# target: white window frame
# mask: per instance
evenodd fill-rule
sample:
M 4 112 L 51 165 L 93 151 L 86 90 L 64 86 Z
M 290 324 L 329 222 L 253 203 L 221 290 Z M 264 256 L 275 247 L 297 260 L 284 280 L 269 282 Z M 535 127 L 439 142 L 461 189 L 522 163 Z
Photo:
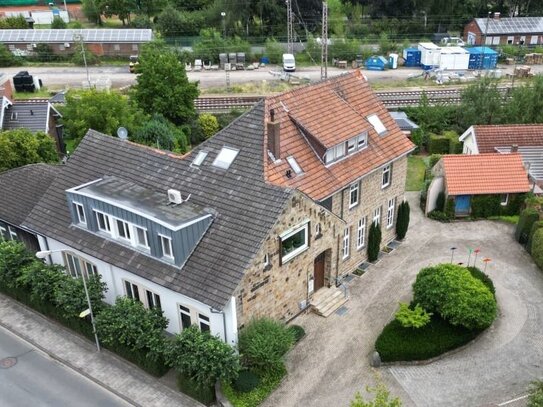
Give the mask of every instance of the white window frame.
M 309 248 L 309 243 L 308 239 L 309 231 L 308 232 L 309 225 L 309 221 L 307 221 L 302 224 L 280 235 L 281 243 L 281 260 L 282 264 L 286 263 L 295 257 Z M 288 253 L 284 255 L 282 253 L 282 248 L 283 242 L 292 236 L 300 232 L 300 231 L 304 231 L 304 244 Z
M 140 291 L 140 286 L 137 284 L 129 280 L 124 280 L 123 278 L 123 284 L 125 293 L 125 297 L 133 299 L 142 303 L 143 305 L 142 297 Z M 129 293 L 128 287 L 130 287 L 130 291 Z
M 538 35 L 532 35 L 530 39 L 530 45 L 537 45 L 538 43 Z
M 315 235 L 317 236 L 321 235 L 321 224 L 319 223 L 317 223 L 315 229 Z
M 64 252 L 64 261 L 65 267 L 68 272 L 72 277 L 77 278 L 83 277 L 88 279 L 90 274 L 94 275 L 98 275 L 98 271 L 96 265 L 81 257 L 71 252 Z
M 494 36 L 496 37 L 492 37 L 492 45 L 499 45 L 500 43 L 500 36 Z
M 114 217 L 116 218 L 113 218 L 115 226 L 115 235 L 117 238 L 134 245 L 133 243 L 132 224 L 119 218 Z M 121 230 L 126 235 L 124 236 L 121 235 Z M 121 223 L 121 227 L 119 227 L 119 223 Z
M 508 204 L 509 198 L 509 194 L 501 194 L 500 197 L 500 205 L 503 206 L 507 206 Z M 505 200 L 502 198 L 505 197 Z
M 86 219 L 86 215 L 84 210 L 84 206 L 81 203 L 73 201 L 73 205 L 78 223 L 81 224 L 85 225 L 87 224 Z
M 350 209 L 358 205 L 360 201 L 360 182 L 356 182 L 352 184 L 351 183 L 349 190 L 349 209 Z M 353 195 L 355 195 L 355 200 L 353 203 Z
M 365 242 L 366 224 L 366 217 L 363 217 L 358 221 L 357 226 L 357 250 L 359 250 L 365 246 Z
M 508 36 L 507 39 L 507 44 L 512 44 L 510 45 L 514 44 L 514 36 Z
M 0 241 L 4 241 L 8 235 L 6 227 L 4 227 L 1 223 L 0 226 Z
M 133 227 L 133 235 L 135 246 L 148 250 L 150 249 L 147 229 L 142 227 L 138 225 L 132 225 Z M 140 229 L 143 233 L 144 238 L 144 242 L 141 242 L 138 232 Z
M 145 295 L 146 307 L 148 309 L 152 309 L 157 308 L 160 310 L 162 310 L 161 300 L 160 295 L 153 291 L 148 289 L 149 288 L 144 288 Z
M 336 160 L 340 160 L 341 159 L 347 155 L 347 151 L 346 144 L 344 143 L 340 143 L 334 147 Z
M 183 330 L 188 328 L 193 325 L 193 318 L 191 310 L 191 307 L 188 306 L 183 304 L 178 304 L 179 321 L 180 331 L 184 331 Z M 188 327 L 184 327 L 183 324 L 183 319 L 182 315 L 184 315 L 188 317 L 190 322 Z
M 355 152 L 357 147 L 357 138 L 352 138 L 347 141 L 347 154 L 351 154 Z
M 375 222 L 379 225 L 380 225 L 381 221 L 381 206 L 378 206 L 378 207 L 374 209 L 373 217 L 372 219 L 372 223 Z
M 158 234 L 161 246 L 162 253 L 162 257 L 165 258 L 172 260 L 174 259 L 173 247 L 172 240 L 170 237 L 160 234 Z M 164 241 L 167 241 L 170 253 L 168 255 L 164 249 Z
M 121 47 L 120 49 L 120 44 L 113 44 L 113 50 L 116 51 L 120 51 Z
M 8 231 L 10 236 L 10 240 L 19 240 L 19 237 L 16 230 L 14 230 L 14 228 L 12 226 L 8 225 Z
M 343 240 L 342 251 L 342 259 L 344 260 L 348 258 L 350 254 L 350 227 L 346 227 L 344 230 Z
M 389 164 L 384 167 L 383 166 L 382 175 L 382 186 L 381 188 L 383 189 L 387 187 L 391 184 L 391 164 Z M 386 181 L 385 183 L 385 179 L 386 177 Z
M 210 318 L 206 315 L 199 312 L 198 313 L 198 326 L 201 332 L 206 332 L 204 331 L 211 332 L 211 323 Z M 203 326 L 207 326 L 207 329 L 203 329 Z
M 139 49 L 138 44 L 132 44 L 132 50 L 134 51 L 138 51 Z
M 264 256 L 263 264 L 264 266 L 268 266 L 270 263 L 270 258 L 268 253 L 267 252 Z
M 387 229 L 390 229 L 394 224 L 395 204 L 395 198 L 392 198 L 388 200 L 387 217 Z
M 95 215 L 97 222 L 97 227 L 99 231 L 106 233 L 113 236 L 113 234 L 111 224 L 111 219 L 110 215 L 107 214 L 98 210 L 94 209 Z M 100 225 L 100 220 L 99 215 L 103 216 L 104 220 L 104 226 L 108 226 L 106 228 L 102 228 Z
M 357 150 L 361 150 L 366 148 L 367 146 L 367 132 L 365 132 L 357 136 Z

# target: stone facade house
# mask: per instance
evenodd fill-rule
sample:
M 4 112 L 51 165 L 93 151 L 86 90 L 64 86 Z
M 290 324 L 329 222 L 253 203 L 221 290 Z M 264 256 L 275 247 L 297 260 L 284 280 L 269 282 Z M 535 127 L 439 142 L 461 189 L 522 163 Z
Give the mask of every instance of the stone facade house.
M 42 198 L 21 224 L 36 235 L 42 250 L 52 250 L 49 261 L 62 264 L 75 276 L 98 272 L 107 285 L 106 301 L 113 302 L 117 296 L 124 295 L 137 299 L 147 307 L 160 307 L 169 321 L 168 331 L 176 333 L 193 323 L 232 344 L 237 341 L 237 330 L 252 318 L 266 316 L 288 321 L 314 304 L 317 294 L 343 295 L 336 285 L 366 259 L 366 243 L 369 226 L 373 220 L 381 223 L 384 245 L 395 238 L 396 207 L 403 200 L 407 155 L 413 147 L 358 71 L 348 74 L 266 99 L 187 155 L 179 156 L 90 131 L 56 177 Z

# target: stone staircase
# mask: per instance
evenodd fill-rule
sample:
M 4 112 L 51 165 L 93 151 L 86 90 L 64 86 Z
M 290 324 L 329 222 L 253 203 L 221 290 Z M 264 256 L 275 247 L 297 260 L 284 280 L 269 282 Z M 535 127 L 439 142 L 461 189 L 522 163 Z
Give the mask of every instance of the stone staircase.
M 329 288 L 324 287 L 317 291 L 313 296 L 310 303 L 313 310 L 319 315 L 326 317 L 330 316 L 334 312 L 344 304 L 348 301 L 348 296 L 346 296 L 344 289 L 340 287 L 333 286 Z

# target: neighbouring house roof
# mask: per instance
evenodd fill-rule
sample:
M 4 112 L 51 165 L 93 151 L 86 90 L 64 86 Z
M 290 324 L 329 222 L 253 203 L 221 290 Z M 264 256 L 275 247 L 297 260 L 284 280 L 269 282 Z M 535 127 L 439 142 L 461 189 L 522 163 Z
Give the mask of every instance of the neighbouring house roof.
M 390 111 L 390 115 L 393 117 L 396 122 L 396 123 L 400 129 L 406 131 L 410 131 L 415 130 L 419 128 L 419 126 L 411 120 L 410 120 L 405 112 L 399 111 Z
M 61 91 L 57 93 L 50 98 L 49 101 L 52 104 L 65 104 L 66 102 L 66 91 Z
M 270 121 L 270 109 L 274 110 L 275 122 L 280 121 L 280 142 L 281 160 L 273 160 L 264 149 L 266 179 L 273 184 L 296 188 L 316 200 L 323 200 L 365 175 L 413 150 L 414 146 L 400 129 L 381 101 L 375 96 L 368 83 L 359 70 L 350 73 L 274 96 L 266 98 L 262 121 Z M 347 139 L 368 130 L 368 147 L 337 162 L 325 165 L 321 158 L 322 151 L 316 152 L 315 143 L 308 141 L 310 137 L 322 146 L 321 150 Z M 380 136 L 366 118 L 375 113 L 388 131 Z M 303 172 L 288 179 L 287 171 L 292 169 L 286 157 L 293 157 Z M 266 130 L 264 146 L 268 146 L 268 135 Z
M 518 149 L 529 175 L 536 180 L 543 180 L 543 146 L 522 146 L 517 148 Z M 496 151 L 500 153 L 511 153 L 511 146 L 505 146 L 503 147 L 496 147 Z
M 41 100 L 39 101 L 16 101 L 6 108 L 3 115 L 2 130 L 10 130 L 24 128 L 34 132 L 48 132 L 49 128 L 49 118 L 51 111 L 55 114 L 61 115 L 47 100 Z
M 528 192 L 530 188 L 528 176 L 523 164 L 521 155 L 517 153 L 506 154 L 488 153 L 489 154 L 465 155 L 444 155 L 442 159 L 447 191 L 449 195 L 470 195 L 515 193 Z
M 34 29 L 4 29 L 0 31 L 0 43 L 74 43 L 74 36 L 82 35 L 84 43 L 132 43 L 147 42 L 151 41 L 153 37 L 151 29 Z
M 476 18 L 475 20 L 481 31 L 487 33 L 487 35 L 506 34 L 531 34 L 533 33 L 538 34 L 543 33 L 543 17 L 520 17 L 506 18 L 508 17 L 496 19 L 492 18 Z
M 263 172 L 263 102 L 184 157 L 125 141 L 90 130 L 46 193 L 26 220 L 25 226 L 92 256 L 221 310 L 230 299 L 251 262 L 294 191 L 265 183 Z M 213 223 L 181 269 L 72 225 L 66 197 L 66 190 L 103 177 L 108 174 L 165 195 L 169 188 L 180 190 L 184 196 L 191 194 L 190 202 L 212 210 L 216 213 Z M 211 164 L 225 145 L 240 151 L 228 169 L 222 169 Z M 190 164 L 201 151 L 208 153 L 199 166 Z
M 41 198 L 52 182 L 60 170 L 61 166 L 39 163 L 37 164 L 32 164 L 2 172 L 0 172 L 0 183 L 1 187 L 0 200 L 0 219 L 1 219 L 15 226 L 20 226 Z
M 494 153 L 496 147 L 510 146 L 515 144 L 519 146 L 543 146 L 543 124 L 525 124 L 521 125 L 475 125 L 470 129 L 464 133 L 460 139 L 462 141 L 473 132 L 479 153 Z

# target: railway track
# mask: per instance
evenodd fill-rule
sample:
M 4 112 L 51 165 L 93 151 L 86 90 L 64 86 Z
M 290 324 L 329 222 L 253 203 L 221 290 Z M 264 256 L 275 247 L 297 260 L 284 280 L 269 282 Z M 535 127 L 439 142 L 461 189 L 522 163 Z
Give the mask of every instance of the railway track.
M 392 109 L 412 106 L 416 106 L 420 103 L 420 99 L 425 92 L 430 105 L 435 104 L 445 104 L 450 105 L 460 103 L 462 88 L 456 88 L 454 89 L 421 90 L 405 91 L 376 91 L 375 93 L 388 109 Z M 233 109 L 238 109 L 242 110 L 250 108 L 264 97 L 262 96 L 222 96 L 220 97 L 200 97 L 195 100 L 195 106 L 197 111 L 215 113 L 227 112 Z M 503 93 L 507 93 L 508 87 L 499 87 L 499 91 Z

